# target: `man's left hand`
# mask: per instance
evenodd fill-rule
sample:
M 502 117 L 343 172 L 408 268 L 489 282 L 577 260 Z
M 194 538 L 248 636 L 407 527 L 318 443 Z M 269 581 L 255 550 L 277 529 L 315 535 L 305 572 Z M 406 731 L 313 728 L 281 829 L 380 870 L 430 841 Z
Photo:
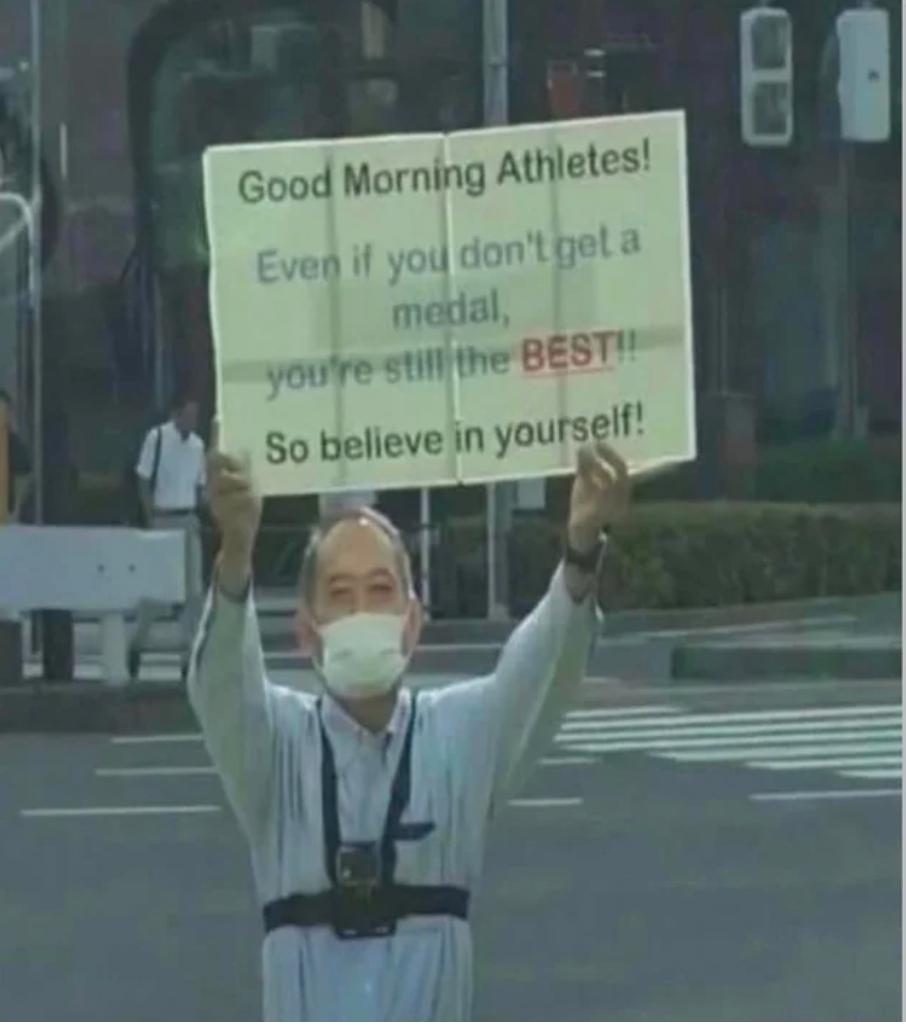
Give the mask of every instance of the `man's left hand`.
M 567 532 L 570 546 L 579 553 L 586 554 L 594 550 L 603 530 L 625 518 L 631 495 L 631 482 L 626 464 L 616 451 L 602 441 L 582 446 L 578 454 L 577 472 L 572 487 Z

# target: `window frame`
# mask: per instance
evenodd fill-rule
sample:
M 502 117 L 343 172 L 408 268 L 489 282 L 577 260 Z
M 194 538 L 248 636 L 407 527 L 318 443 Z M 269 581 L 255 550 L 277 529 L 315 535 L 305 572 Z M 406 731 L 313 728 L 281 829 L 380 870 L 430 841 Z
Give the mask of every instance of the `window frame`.
M 313 71 L 300 71 L 299 82 L 310 82 L 319 87 L 328 137 L 339 138 L 351 135 L 348 107 L 348 87 L 355 82 L 384 79 L 400 83 L 430 72 L 436 79 L 465 75 L 476 87 L 476 113 L 480 115 L 483 68 L 480 45 L 448 52 L 433 50 L 413 54 L 397 49 L 391 56 L 378 58 L 355 55 L 349 60 L 344 52 L 342 37 L 343 19 L 360 0 L 264 0 L 251 11 L 246 0 L 171 0 L 150 16 L 133 40 L 127 60 L 127 105 L 129 128 L 129 152 L 133 175 L 134 218 L 137 247 L 150 258 L 155 272 L 161 265 L 155 216 L 157 169 L 154 150 L 154 106 L 161 73 L 173 47 L 210 24 L 252 14 L 265 18 L 272 13 L 293 12 L 316 23 L 321 38 L 319 67 Z M 468 0 L 475 5 L 477 32 L 481 37 L 480 0 Z

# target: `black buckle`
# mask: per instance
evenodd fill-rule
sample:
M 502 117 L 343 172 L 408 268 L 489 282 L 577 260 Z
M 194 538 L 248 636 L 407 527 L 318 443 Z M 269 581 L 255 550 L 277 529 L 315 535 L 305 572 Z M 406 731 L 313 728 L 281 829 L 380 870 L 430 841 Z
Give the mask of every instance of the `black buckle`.
M 388 911 L 386 889 L 382 883 L 382 866 L 378 843 L 343 844 L 337 851 L 335 862 L 336 886 L 331 924 L 339 938 L 387 937 L 396 932 L 396 922 Z

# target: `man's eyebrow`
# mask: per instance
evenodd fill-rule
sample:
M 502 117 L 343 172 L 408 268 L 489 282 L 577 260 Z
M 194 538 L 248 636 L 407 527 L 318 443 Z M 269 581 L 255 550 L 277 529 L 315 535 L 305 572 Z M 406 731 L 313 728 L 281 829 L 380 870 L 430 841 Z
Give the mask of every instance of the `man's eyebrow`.
M 333 585 L 350 581 L 351 578 L 349 574 L 342 572 L 336 572 L 331 574 L 327 578 L 327 582 L 329 585 Z
M 368 576 L 370 577 L 385 576 L 394 577 L 395 571 L 392 566 L 385 566 L 375 567 L 370 570 Z

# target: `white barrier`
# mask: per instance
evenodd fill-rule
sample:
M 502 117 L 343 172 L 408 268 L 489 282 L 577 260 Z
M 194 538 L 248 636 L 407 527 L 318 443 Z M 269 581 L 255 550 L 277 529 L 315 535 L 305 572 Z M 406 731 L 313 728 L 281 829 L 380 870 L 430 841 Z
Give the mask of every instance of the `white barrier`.
M 128 682 L 127 659 L 127 618 L 143 600 L 174 606 L 185 602 L 185 546 L 183 534 L 177 531 L 147 531 L 125 528 L 77 527 L 37 527 L 0 525 L 0 608 L 21 613 L 47 609 L 88 613 L 100 619 L 103 668 L 107 685 L 122 686 Z

